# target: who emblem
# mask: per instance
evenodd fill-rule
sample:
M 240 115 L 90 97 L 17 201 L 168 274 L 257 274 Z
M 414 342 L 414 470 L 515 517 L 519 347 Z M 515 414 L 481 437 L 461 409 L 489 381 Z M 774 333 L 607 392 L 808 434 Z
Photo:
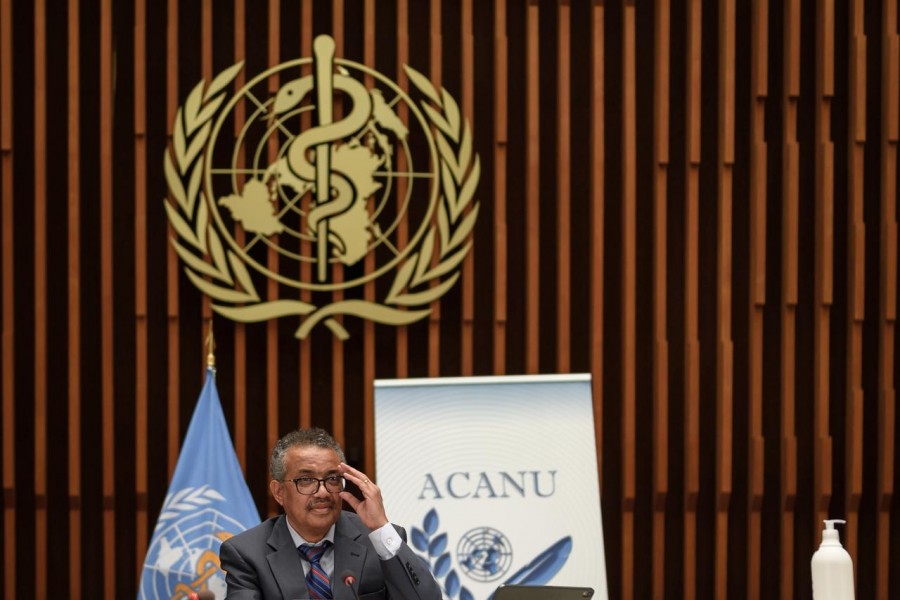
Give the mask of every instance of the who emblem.
M 147 552 L 138 600 L 175 600 L 186 599 L 193 591 L 204 590 L 212 591 L 216 598 L 224 598 L 226 590 L 225 575 L 221 569 L 218 553 L 221 543 L 245 529 L 241 523 L 210 505 L 216 502 L 226 502 L 225 497 L 206 485 L 199 488 L 187 488 L 167 498 L 162 510 L 152 542 Z
M 393 326 L 412 323 L 430 314 L 429 305 L 448 291 L 458 279 L 460 265 L 472 246 L 471 235 L 480 205 L 473 200 L 480 174 L 480 162 L 473 150 L 472 136 L 455 100 L 407 65 L 404 69 L 412 94 L 367 66 L 335 57 L 334 39 L 321 35 L 314 40 L 314 57 L 281 63 L 250 80 L 231 97 L 226 92 L 243 68 L 241 62 L 220 73 L 208 86 L 200 81 L 176 115 L 172 142 L 165 155 L 164 166 L 169 192 L 165 207 L 174 232 L 172 243 L 192 284 L 212 299 L 214 311 L 235 321 L 254 322 L 295 315 L 302 320 L 295 336 L 304 339 L 319 322 L 343 340 L 349 335 L 335 316 L 350 315 Z M 258 286 L 264 277 L 278 286 Z

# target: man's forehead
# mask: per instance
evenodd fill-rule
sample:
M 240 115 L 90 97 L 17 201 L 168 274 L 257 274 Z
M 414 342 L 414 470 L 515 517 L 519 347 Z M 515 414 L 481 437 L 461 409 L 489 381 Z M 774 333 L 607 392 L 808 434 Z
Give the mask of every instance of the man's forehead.
M 340 461 L 338 454 L 333 449 L 314 446 L 295 446 L 288 450 L 286 457 L 288 464 L 294 468 L 309 469 L 336 469 Z

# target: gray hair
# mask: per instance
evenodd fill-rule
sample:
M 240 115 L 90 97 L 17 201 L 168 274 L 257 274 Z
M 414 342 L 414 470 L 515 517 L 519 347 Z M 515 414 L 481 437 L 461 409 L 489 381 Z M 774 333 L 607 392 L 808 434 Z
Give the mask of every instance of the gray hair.
M 272 451 L 270 462 L 270 472 L 273 480 L 282 481 L 286 475 L 285 456 L 289 449 L 295 447 L 313 446 L 335 451 L 340 461 L 345 463 L 345 456 L 343 450 L 334 438 L 326 431 L 320 428 L 313 428 L 309 429 L 298 429 L 287 434 L 277 441 Z

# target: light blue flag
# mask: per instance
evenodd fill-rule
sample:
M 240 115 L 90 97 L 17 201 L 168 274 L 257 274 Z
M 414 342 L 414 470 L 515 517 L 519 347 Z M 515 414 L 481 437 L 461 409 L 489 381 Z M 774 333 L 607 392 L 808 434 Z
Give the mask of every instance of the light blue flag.
M 259 514 L 248 489 L 233 447 L 216 388 L 214 368 L 210 368 L 187 432 L 170 486 L 159 516 L 145 559 L 138 600 L 154 600 L 187 598 L 188 593 L 204 590 L 212 591 L 218 600 L 225 597 L 224 573 L 220 570 L 218 554 L 221 543 L 232 536 L 260 522 Z

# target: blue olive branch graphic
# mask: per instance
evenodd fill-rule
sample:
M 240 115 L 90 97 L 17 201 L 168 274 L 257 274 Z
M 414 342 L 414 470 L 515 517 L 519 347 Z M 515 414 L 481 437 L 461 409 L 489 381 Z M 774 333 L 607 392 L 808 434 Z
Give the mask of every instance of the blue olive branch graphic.
M 431 509 L 424 518 L 422 529 L 412 526 L 410 532 L 413 547 L 420 553 L 419 558 L 435 577 L 449 598 L 459 598 L 459 600 L 474 600 L 474 596 L 466 587 L 461 585 L 460 578 L 452 567 L 451 555 L 447 550 L 448 538 L 446 533 L 438 533 L 439 519 L 436 509 Z
M 422 562 L 432 573 L 451 599 L 459 596 L 459 600 L 474 600 L 473 594 L 460 583 L 460 578 L 452 567 L 451 554 L 446 550 L 448 542 L 447 533 L 438 533 L 439 516 L 433 507 L 424 517 L 422 529 L 411 527 L 411 541 L 414 548 L 421 554 L 417 554 Z M 572 536 L 565 536 L 554 543 L 507 579 L 503 584 L 532 585 L 539 586 L 547 583 L 560 571 L 567 561 L 573 546 Z M 488 600 L 494 597 L 492 593 Z

